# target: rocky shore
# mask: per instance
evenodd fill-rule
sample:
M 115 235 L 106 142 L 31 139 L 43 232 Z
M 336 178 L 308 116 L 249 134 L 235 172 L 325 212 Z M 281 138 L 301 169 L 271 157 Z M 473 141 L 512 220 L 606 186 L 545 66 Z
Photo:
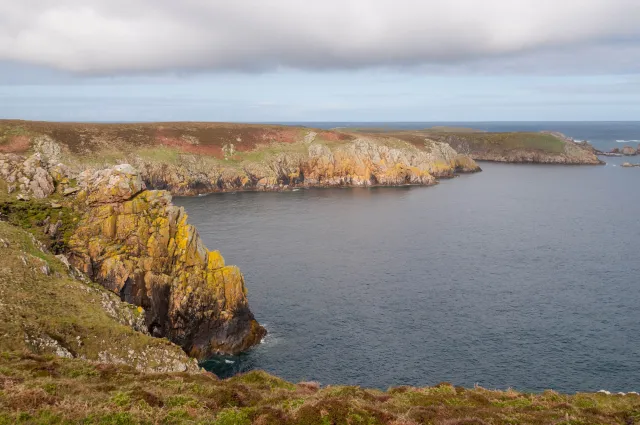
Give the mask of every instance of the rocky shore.
M 637 149 L 627 145 L 622 148 L 614 148 L 607 152 L 597 151 L 596 152 L 597 155 L 604 156 L 620 157 L 625 156 L 635 156 L 640 154 L 640 144 Z
M 439 178 L 453 177 L 457 173 L 480 172 L 480 167 L 467 155 L 461 155 L 447 144 L 425 138 L 417 142 L 408 142 L 396 137 L 338 131 L 315 130 L 303 127 L 236 124 L 196 123 L 109 124 L 85 124 L 18 121 L 0 121 L 0 151 L 22 154 L 35 151 L 56 162 L 65 162 L 76 174 L 88 169 L 94 171 L 124 162 L 133 165 L 148 188 L 166 190 L 175 195 L 194 195 L 207 193 L 244 190 L 277 191 L 294 188 L 396 185 L 434 185 Z
M 597 165 L 604 164 L 597 156 L 592 146 L 587 143 L 580 143 L 560 133 L 552 132 L 541 132 L 537 133 L 523 132 L 515 132 L 495 133 L 471 130 L 461 131 L 461 129 L 434 128 L 430 129 L 411 131 L 393 131 L 384 133 L 407 140 L 414 140 L 418 138 L 425 138 L 449 145 L 459 153 L 467 155 L 477 161 L 483 161 L 513 163 L 527 163 L 573 165 Z

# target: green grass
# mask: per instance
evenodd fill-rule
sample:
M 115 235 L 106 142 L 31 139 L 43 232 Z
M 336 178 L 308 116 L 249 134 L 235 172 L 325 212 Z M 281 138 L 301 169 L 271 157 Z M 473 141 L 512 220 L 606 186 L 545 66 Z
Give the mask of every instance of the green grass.
M 248 162 L 263 163 L 267 160 L 273 158 L 279 154 L 284 153 L 295 153 L 304 154 L 308 151 L 308 146 L 300 141 L 296 143 L 272 143 L 258 146 L 253 150 L 244 152 L 240 151 L 235 153 L 232 158 L 222 161 L 226 164 L 240 164 L 244 162 Z
M 17 136 L 31 136 L 31 131 L 26 128 L 25 126 L 21 125 L 6 125 L 8 124 L 2 125 L 0 123 L 0 144 L 4 144 L 11 138 Z
M 485 147 L 509 149 L 529 149 L 552 153 L 563 153 L 565 144 L 562 140 L 552 135 L 543 133 L 529 133 L 523 132 L 521 133 L 474 133 L 470 135 L 464 135 L 465 139 L 481 145 Z
M 138 316 L 134 306 L 120 302 L 118 297 L 98 285 L 84 283 L 69 277 L 67 267 L 51 254 L 42 251 L 27 232 L 6 222 L 0 222 L 0 303 L 0 351 L 19 351 L 54 352 L 42 345 L 42 341 L 52 340 L 75 356 L 91 359 L 98 359 L 102 353 L 147 368 L 153 368 L 156 363 L 162 364 L 166 356 L 189 361 L 181 350 L 164 339 L 153 338 L 135 331 L 124 323 Z M 89 364 L 82 363 L 84 368 L 74 369 L 73 373 L 80 372 L 83 376 L 95 372 Z M 112 317 L 101 307 L 106 300 L 114 307 L 116 316 Z M 50 271 L 47 275 L 43 269 L 45 262 Z M 131 353 L 138 354 L 132 358 Z
M 160 373 L 152 374 L 141 373 L 126 365 L 99 365 L 80 360 L 63 359 L 16 352 L 4 352 L 0 357 L 0 424 L 196 424 L 229 425 L 270 424 L 276 425 L 389 424 L 505 425 L 510 424 L 638 424 L 640 420 L 640 397 L 635 395 L 620 395 L 588 394 L 562 395 L 551 392 L 532 394 L 513 391 L 493 391 L 481 388 L 466 389 L 445 384 L 429 388 L 400 387 L 385 391 L 363 389 L 358 387 L 327 387 L 317 389 L 302 385 L 272 383 L 282 381 L 263 372 L 253 372 L 227 380 L 219 380 L 209 374 Z
M 65 251 L 79 219 L 78 213 L 72 208 L 65 206 L 58 208 L 52 208 L 52 201 L 58 200 L 54 197 L 47 200 L 39 200 L 35 199 L 25 200 L 20 200 L 4 195 L 4 199 L 0 199 L 0 213 L 6 221 L 13 225 L 30 231 L 54 252 L 59 253 Z M 42 224 L 48 219 L 50 224 L 61 222 L 58 232 L 54 235 L 46 235 L 43 231 Z M 0 193 L 6 194 L 6 189 L 1 186 L 6 184 L 0 179 Z
M 145 160 L 152 162 L 158 162 L 170 164 L 180 164 L 180 152 L 175 149 L 170 148 L 161 146 L 157 147 L 149 148 L 143 148 L 136 150 L 136 155 Z

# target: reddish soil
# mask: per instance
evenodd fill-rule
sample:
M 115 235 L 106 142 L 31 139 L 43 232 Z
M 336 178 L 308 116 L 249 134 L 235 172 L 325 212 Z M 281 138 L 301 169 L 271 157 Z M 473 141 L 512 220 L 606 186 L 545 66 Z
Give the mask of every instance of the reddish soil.
M 105 145 L 122 150 L 133 150 L 137 148 L 158 145 L 174 147 L 186 152 L 221 157 L 223 145 L 233 144 L 236 151 L 250 151 L 261 145 L 273 142 L 286 143 L 294 143 L 302 140 L 306 129 L 302 127 L 257 124 L 209 123 L 148 123 L 114 124 L 76 123 L 65 123 L 7 120 L 0 120 L 0 126 L 6 129 L 17 128 L 27 134 L 47 134 L 55 140 L 67 146 L 72 153 L 84 153 L 103 149 Z M 28 148 L 29 136 L 20 136 L 20 138 L 0 147 L 1 152 L 21 152 Z M 353 139 L 352 135 L 335 131 L 315 130 L 323 140 L 336 141 L 347 141 Z
M 20 153 L 24 152 L 28 150 L 30 146 L 30 138 L 27 136 L 20 135 L 22 136 L 13 136 L 9 138 L 8 142 L 4 144 L 0 144 L 0 153 Z

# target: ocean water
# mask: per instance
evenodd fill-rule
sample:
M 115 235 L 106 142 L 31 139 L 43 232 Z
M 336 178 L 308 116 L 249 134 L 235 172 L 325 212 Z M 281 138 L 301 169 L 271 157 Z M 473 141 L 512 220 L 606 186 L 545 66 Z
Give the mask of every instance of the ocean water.
M 457 385 L 539 391 L 549 388 L 564 392 L 587 391 L 640 391 L 640 197 L 638 193 L 640 169 L 619 167 L 624 158 L 606 158 L 606 166 L 560 166 L 481 163 L 484 172 L 443 181 L 435 187 L 320 189 L 281 193 L 228 193 L 196 198 L 175 198 L 176 203 L 184 206 L 208 247 L 221 250 L 228 264 L 238 264 L 245 275 L 251 309 L 270 332 L 262 344 L 240 356 L 212 358 L 204 366 L 224 376 L 260 368 L 292 381 L 315 380 L 325 384 L 350 384 L 382 388 L 399 385 L 433 385 L 446 380 Z M 609 136 L 599 126 L 598 132 L 548 127 L 572 136 L 614 144 L 617 138 L 634 139 L 633 131 L 613 127 Z

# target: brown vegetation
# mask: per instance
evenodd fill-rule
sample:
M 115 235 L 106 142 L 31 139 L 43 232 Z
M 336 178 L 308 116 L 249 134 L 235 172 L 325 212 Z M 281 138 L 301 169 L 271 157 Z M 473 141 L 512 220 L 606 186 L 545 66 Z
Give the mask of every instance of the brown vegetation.
M 160 373 L 152 374 L 138 372 L 127 366 L 93 364 L 84 361 L 6 352 L 0 358 L 0 424 L 140 424 L 283 425 L 382 424 L 407 425 L 430 424 L 454 425 L 543 424 L 565 425 L 612 424 L 630 425 L 640 423 L 640 396 L 593 394 L 562 395 L 552 391 L 535 394 L 520 393 L 515 391 L 496 391 L 480 388 L 466 389 L 445 383 L 429 388 L 396 387 L 385 391 L 349 386 L 312 387 L 306 383 L 295 385 L 258 370 L 226 380 L 219 380 L 211 374 Z

